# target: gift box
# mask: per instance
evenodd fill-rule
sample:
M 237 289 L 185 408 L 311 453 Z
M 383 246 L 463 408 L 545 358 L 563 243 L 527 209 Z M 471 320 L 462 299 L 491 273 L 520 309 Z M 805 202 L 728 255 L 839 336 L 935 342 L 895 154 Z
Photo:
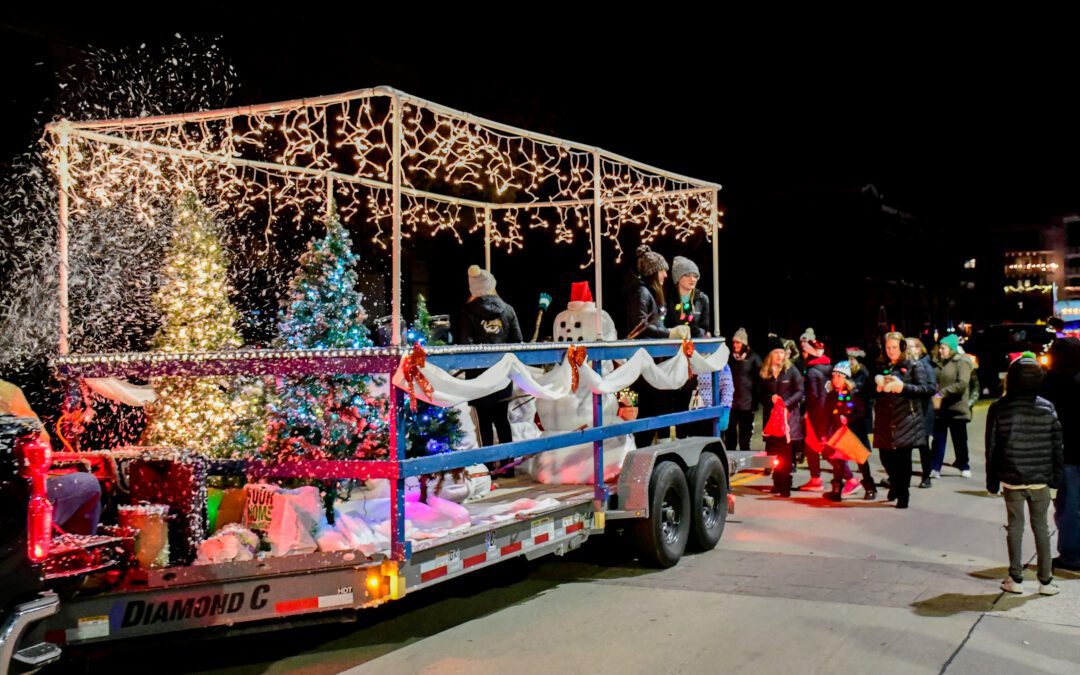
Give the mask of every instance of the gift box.
M 207 494 L 206 489 L 207 461 L 204 456 L 188 450 L 172 448 L 146 448 L 141 450 L 139 457 L 131 462 L 128 469 L 131 502 L 135 504 L 148 503 L 169 506 L 168 534 L 171 565 L 189 565 L 196 559 L 198 545 L 206 538 L 206 510 Z

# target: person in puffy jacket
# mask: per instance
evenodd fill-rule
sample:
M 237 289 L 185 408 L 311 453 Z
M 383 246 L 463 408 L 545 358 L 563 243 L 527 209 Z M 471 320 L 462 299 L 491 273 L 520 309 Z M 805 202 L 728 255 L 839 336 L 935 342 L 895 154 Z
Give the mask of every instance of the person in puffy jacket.
M 929 438 L 934 434 L 935 412 L 931 397 L 923 402 L 924 412 L 926 423 L 926 433 L 918 447 L 922 477 L 919 488 L 932 488 L 933 467 L 932 454 Z M 932 384 L 937 387 L 936 370 L 923 342 L 917 338 L 907 338 L 908 352 L 908 357 L 917 363 L 930 378 Z
M 985 435 L 987 491 L 994 494 L 1003 488 L 1007 514 L 1007 545 L 1010 559 L 1009 576 L 1000 584 L 1003 591 L 1022 594 L 1024 561 L 1022 555 L 1025 502 L 1028 508 L 1037 551 L 1037 575 L 1042 595 L 1055 595 L 1059 590 L 1053 583 L 1053 565 L 1047 516 L 1051 497 L 1050 491 L 1062 483 L 1064 467 L 1064 446 L 1062 429 L 1053 404 L 1037 395 L 1042 381 L 1042 370 L 1032 353 L 1026 352 L 1011 364 L 1007 372 L 1005 396 L 991 405 L 988 412 Z
M 803 376 L 787 357 L 787 352 L 782 341 L 777 338 L 770 338 L 767 344 L 768 352 L 760 373 L 759 395 L 763 410 L 764 428 L 763 432 L 767 454 L 774 455 L 773 485 L 772 492 L 784 497 L 790 497 L 794 464 L 793 444 L 804 439 L 801 406 L 805 393 Z M 787 411 L 787 429 L 776 429 L 770 423 L 775 406 L 783 406 Z
M 474 264 L 468 270 L 470 297 L 464 306 L 459 321 L 458 342 L 462 344 L 501 344 L 522 342 L 523 338 L 515 310 L 496 294 L 496 278 L 489 272 Z M 479 426 L 478 431 L 482 446 L 494 445 L 493 427 L 500 443 L 512 442 L 511 428 L 508 418 L 509 401 L 512 396 L 513 385 L 509 384 L 504 389 L 471 402 L 476 409 Z
M 884 337 L 886 359 L 881 371 L 874 380 L 878 394 L 874 408 L 874 446 L 880 450 L 881 460 L 890 478 L 888 500 L 896 499 L 896 508 L 908 509 L 912 451 L 922 443 L 926 432 L 923 402 L 936 392 L 925 368 L 906 358 L 906 343 L 903 334 L 891 332 Z
M 740 327 L 732 338 L 729 362 L 733 380 L 734 391 L 729 425 L 725 442 L 726 448 L 749 452 L 751 442 L 756 406 L 755 390 L 762 364 L 760 357 L 751 350 L 746 330 Z
M 669 328 L 664 325 L 667 312 L 664 286 L 668 276 L 669 265 L 663 257 L 644 244 L 637 248 L 636 272 L 628 276 L 624 288 L 626 303 L 627 339 L 688 339 L 691 331 L 687 325 L 680 325 Z M 639 419 L 665 414 L 679 409 L 679 403 L 670 392 L 656 390 L 641 376 L 632 387 L 638 394 Z M 648 430 L 635 433 L 635 443 L 640 448 L 651 445 L 658 430 Z
M 801 346 L 805 363 L 804 377 L 806 393 L 804 403 L 805 416 L 809 422 L 806 434 L 816 433 L 819 442 L 824 442 L 828 418 L 826 404 L 827 386 L 831 378 L 832 366 L 829 357 L 825 355 L 825 344 L 813 336 L 813 329 L 808 329 L 802 339 Z M 806 442 L 804 446 L 810 477 L 807 483 L 798 488 L 803 491 L 822 491 L 824 487 L 821 477 L 821 454 L 812 448 L 810 443 Z

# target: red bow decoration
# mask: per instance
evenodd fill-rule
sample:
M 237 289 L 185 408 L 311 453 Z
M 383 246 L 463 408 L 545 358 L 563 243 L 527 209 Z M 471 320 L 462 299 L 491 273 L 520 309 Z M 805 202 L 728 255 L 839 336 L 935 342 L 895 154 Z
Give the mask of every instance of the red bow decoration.
M 572 380 L 572 390 L 576 393 L 579 383 L 579 368 L 583 365 L 586 360 L 587 349 L 584 346 L 570 345 L 567 350 L 567 360 L 571 366 Z
M 695 351 L 695 347 L 691 339 L 687 339 L 683 341 L 682 347 L 682 351 L 685 355 L 687 359 L 688 373 L 688 379 L 693 379 L 694 375 L 691 364 L 691 358 Z
M 403 373 L 408 386 L 410 398 L 410 407 L 413 412 L 417 412 L 417 399 L 415 395 L 415 385 L 418 384 L 426 396 L 430 399 L 434 392 L 433 387 L 421 371 L 426 364 L 426 353 L 420 344 L 416 342 L 410 355 L 405 357 L 403 364 Z

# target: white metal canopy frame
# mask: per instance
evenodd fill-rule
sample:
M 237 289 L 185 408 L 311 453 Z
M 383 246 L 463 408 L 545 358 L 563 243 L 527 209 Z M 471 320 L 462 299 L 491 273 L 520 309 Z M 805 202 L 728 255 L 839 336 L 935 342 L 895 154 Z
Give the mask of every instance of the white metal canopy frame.
M 264 209 L 270 217 L 302 218 L 313 208 L 337 209 L 344 223 L 362 215 L 374 229 L 373 242 L 384 248 L 387 227 L 391 254 L 393 341 L 399 344 L 401 331 L 401 242 L 420 232 L 449 232 L 460 241 L 462 228 L 471 233 L 483 230 L 486 265 L 491 268 L 491 247 L 523 248 L 523 229 L 550 229 L 557 243 L 571 243 L 580 236 L 587 243 L 594 268 L 596 305 L 603 307 L 601 244 L 603 236 L 614 242 L 619 259 L 623 254 L 618 237 L 623 225 L 638 227 L 645 243 L 667 234 L 683 242 L 696 232 L 704 232 L 712 246 L 714 325 L 718 325 L 718 185 L 659 169 L 595 147 L 564 140 L 476 117 L 384 86 L 315 98 L 194 113 L 82 122 L 61 120 L 46 127 L 59 187 L 59 233 L 60 355 L 69 353 L 68 234 L 72 216 L 93 208 L 130 207 L 136 219 L 150 221 L 160 205 L 190 191 L 217 196 L 216 209 L 231 209 L 238 218 Z

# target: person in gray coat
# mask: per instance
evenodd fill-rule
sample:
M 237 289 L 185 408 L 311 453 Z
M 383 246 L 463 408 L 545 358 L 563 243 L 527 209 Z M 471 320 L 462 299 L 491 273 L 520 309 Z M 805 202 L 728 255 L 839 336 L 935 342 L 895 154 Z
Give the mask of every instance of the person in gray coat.
M 972 365 L 970 360 L 958 352 L 959 342 L 956 334 L 950 334 L 939 341 L 937 358 L 935 365 L 937 380 L 936 415 L 935 413 L 932 477 L 939 477 L 944 463 L 947 436 L 951 434 L 955 456 L 954 467 L 960 470 L 962 478 L 971 478 L 968 448 L 967 426 L 971 420 L 971 411 L 969 393 Z

